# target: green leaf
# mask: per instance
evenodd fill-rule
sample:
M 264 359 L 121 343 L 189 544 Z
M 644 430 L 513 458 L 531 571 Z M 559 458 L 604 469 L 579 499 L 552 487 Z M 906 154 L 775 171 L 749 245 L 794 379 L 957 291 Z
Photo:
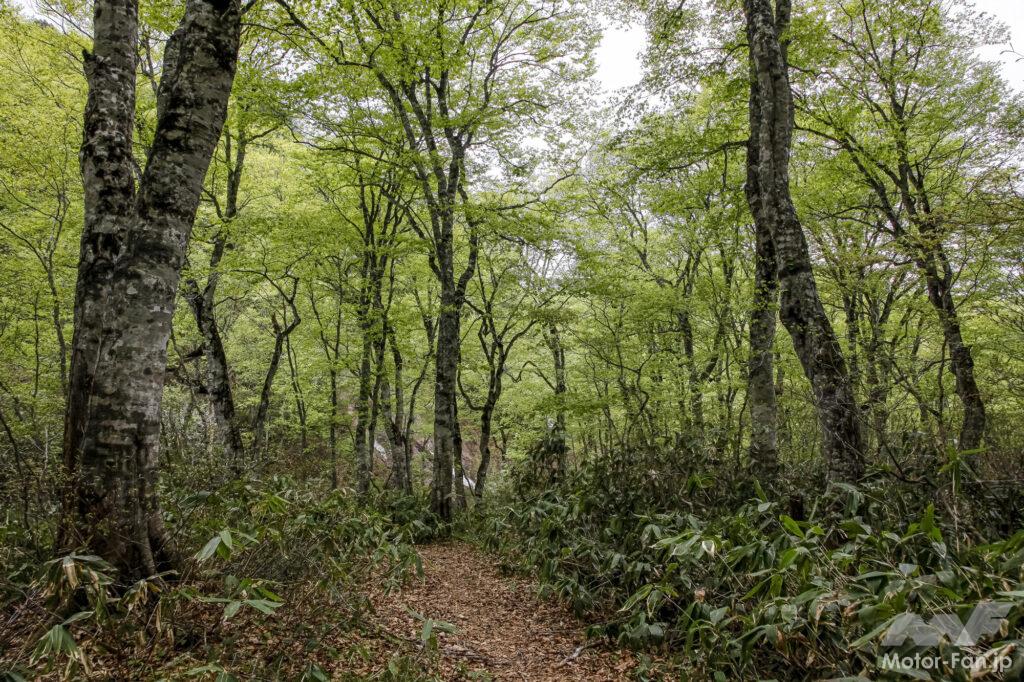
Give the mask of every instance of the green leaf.
M 213 556 L 216 552 L 221 542 L 221 538 L 218 535 L 209 540 L 206 544 L 195 556 L 196 560 L 200 562 L 204 562 Z
M 95 613 L 92 609 L 88 611 L 81 611 L 76 613 L 63 621 L 62 625 L 68 625 L 75 622 L 91 617 Z
M 238 613 L 243 603 L 239 601 L 231 601 L 225 606 L 224 613 L 223 617 L 225 621 L 228 620 Z
M 219 536 L 224 545 L 226 546 L 229 551 L 233 551 L 233 543 L 231 534 L 229 530 L 225 529 L 219 532 Z
M 421 631 L 421 640 L 423 644 L 427 644 L 430 640 L 432 636 L 433 628 L 433 621 L 429 619 L 425 619 L 423 627 Z
M 804 533 L 799 524 L 799 523 L 787 515 L 780 515 L 780 521 L 785 529 L 790 533 L 800 538 L 804 538 Z
M 265 599 L 252 599 L 244 601 L 245 604 L 265 614 L 273 614 L 274 610 L 282 606 L 282 602 L 276 602 Z

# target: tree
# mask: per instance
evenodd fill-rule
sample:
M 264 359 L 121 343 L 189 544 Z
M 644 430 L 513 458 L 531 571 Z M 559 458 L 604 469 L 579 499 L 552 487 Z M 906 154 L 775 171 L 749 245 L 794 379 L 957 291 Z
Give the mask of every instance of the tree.
M 93 50 L 84 53 L 88 95 L 84 116 L 84 138 L 80 156 L 85 196 L 85 218 L 76 292 L 64 450 L 69 479 L 59 543 L 63 548 L 86 545 L 120 569 L 123 579 L 151 575 L 177 563 L 176 551 L 166 532 L 157 495 L 160 413 L 167 347 L 179 278 L 207 167 L 221 133 L 238 52 L 241 17 L 240 5 L 232 0 L 188 0 L 181 21 L 167 44 L 157 100 L 157 126 L 149 155 L 138 181 L 132 148 L 138 39 L 138 6 L 135 0 L 97 0 L 93 9 Z
M 502 395 L 507 363 L 514 346 L 531 330 L 538 320 L 530 315 L 529 300 L 532 294 L 528 281 L 530 274 L 523 272 L 520 253 L 514 252 L 510 254 L 485 254 L 478 268 L 473 295 L 467 303 L 478 316 L 477 339 L 486 364 L 486 385 L 482 401 L 477 405 L 462 385 L 462 371 L 459 375 L 459 389 L 470 409 L 480 412 L 479 461 L 473 492 L 478 497 L 483 497 L 491 461 L 491 444 L 495 411 Z
M 771 0 L 744 0 L 744 11 L 750 59 L 750 134 L 747 149 L 747 196 L 759 241 L 770 239 L 774 247 L 780 291 L 780 318 L 789 332 L 806 375 L 811 384 L 822 433 L 823 451 L 830 479 L 851 482 L 860 478 L 864 470 L 863 443 L 858 412 L 842 351 L 818 292 L 807 242 L 790 195 L 789 171 L 794 115 L 793 102 L 788 73 L 787 37 L 791 13 L 790 0 L 778 0 L 773 10 Z M 762 247 L 759 255 L 764 259 L 767 255 Z
M 413 169 L 425 215 L 423 225 L 413 220 L 413 227 L 428 246 L 431 266 L 439 285 L 440 306 L 436 329 L 434 412 L 434 460 L 431 498 L 433 511 L 442 519 L 451 519 L 453 499 L 463 499 L 462 479 L 452 475 L 461 467 L 461 438 L 456 384 L 461 351 L 461 315 L 478 256 L 480 216 L 474 213 L 467 177 L 473 154 L 491 150 L 499 163 L 521 140 L 507 136 L 537 125 L 535 121 L 564 84 L 575 82 L 581 72 L 561 64 L 551 69 L 582 31 L 573 2 L 537 3 L 527 0 L 506 0 L 499 3 L 453 0 L 425 4 L 379 1 L 347 3 L 347 31 L 359 49 L 358 56 L 328 48 L 330 58 L 341 68 L 368 69 L 379 84 L 381 98 L 398 124 L 407 145 L 406 161 Z M 465 233 L 463 259 L 457 237 Z M 324 39 L 315 37 L 315 42 L 326 49 Z
M 808 120 L 805 126 L 845 155 L 863 186 L 874 195 L 883 227 L 903 254 L 911 258 L 925 284 L 926 297 L 938 318 L 963 412 L 958 445 L 961 450 L 976 450 L 983 442 L 987 423 L 985 403 L 976 378 L 972 348 L 965 340 L 957 289 L 960 276 L 950 251 L 971 238 L 971 229 L 1000 223 L 1001 215 L 991 207 L 1012 187 L 1012 159 L 1021 141 L 1014 122 L 1005 115 L 1012 100 L 993 65 L 981 63 L 974 50 L 980 45 L 999 40 L 994 28 L 972 13 L 958 10 L 942 0 L 902 0 L 884 5 L 858 0 L 836 5 L 826 42 L 831 58 L 823 69 L 822 89 L 802 102 Z

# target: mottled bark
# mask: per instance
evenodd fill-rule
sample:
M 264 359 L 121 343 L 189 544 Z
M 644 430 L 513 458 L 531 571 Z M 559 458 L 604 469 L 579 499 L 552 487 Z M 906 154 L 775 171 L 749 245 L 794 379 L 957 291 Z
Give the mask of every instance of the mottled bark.
M 166 351 L 180 275 L 205 174 L 223 125 L 237 59 L 241 8 L 231 0 L 188 0 L 182 20 L 168 42 L 157 102 L 157 125 L 148 161 L 136 188 L 132 145 L 139 10 L 134 0 L 96 0 L 94 7 L 94 48 L 85 54 L 85 73 L 89 87 L 80 160 L 85 194 L 85 218 L 76 292 L 68 403 L 65 420 L 64 456 L 69 478 L 58 545 L 64 550 L 83 545 L 110 561 L 127 581 L 177 564 L 177 557 L 164 525 L 156 490 L 159 456 L 160 407 L 165 373 Z
M 453 494 L 464 504 L 465 494 L 462 477 L 458 479 L 453 493 L 453 473 L 456 457 L 461 471 L 462 441 L 458 412 L 457 389 L 458 368 L 461 361 L 461 316 L 467 285 L 475 270 L 478 251 L 477 221 L 470 218 L 470 252 L 467 265 L 456 280 L 455 273 L 453 238 L 454 230 L 454 196 L 449 207 L 438 216 L 438 230 L 435 242 L 441 247 L 435 255 L 434 266 L 440 285 L 441 306 L 437 324 L 437 343 L 435 355 L 434 428 L 435 453 L 431 491 L 431 503 L 433 512 L 446 521 L 451 518 Z M 465 203 L 465 193 L 460 186 L 459 190 Z M 461 169 L 461 158 L 457 164 Z
M 749 454 L 752 472 L 757 477 L 770 481 L 777 477 L 779 463 L 778 456 L 778 416 L 773 359 L 773 350 L 778 304 L 778 287 L 776 259 L 771 235 L 764 227 L 755 225 L 755 257 L 754 296 L 750 319 L 750 357 L 748 367 L 748 397 L 751 422 L 751 432 Z M 757 186 L 756 181 L 746 183 L 748 192 Z
M 251 449 L 253 458 L 258 460 L 266 437 L 266 423 L 267 417 L 270 413 L 270 398 L 273 393 L 273 381 L 278 375 L 278 369 L 281 365 L 281 358 L 285 353 L 285 343 L 289 336 L 302 321 L 295 306 L 295 291 L 298 286 L 298 281 L 294 280 L 291 297 L 287 300 L 292 309 L 291 319 L 286 315 L 283 323 L 278 321 L 278 316 L 274 313 L 270 315 L 270 324 L 273 329 L 273 350 L 270 354 L 270 363 L 266 369 L 266 374 L 263 378 L 263 387 L 260 391 L 259 402 L 256 407 L 256 415 L 253 419 L 253 440 Z
M 550 469 L 553 480 L 558 480 L 563 476 L 567 468 L 568 438 L 565 405 L 565 400 L 567 391 L 565 354 L 557 324 L 551 324 L 546 331 L 545 339 L 551 352 L 554 372 L 554 392 L 556 404 L 556 413 L 548 433 L 544 450 L 549 459 L 547 463 Z
M 468 211 L 465 216 L 469 229 L 469 252 L 465 269 L 456 277 L 454 238 L 459 203 L 465 210 L 468 200 L 465 184 L 465 159 L 473 141 L 474 123 L 458 123 L 450 117 L 450 74 L 444 67 L 434 76 L 427 70 L 427 78 L 436 78 L 435 88 L 422 91 L 418 88 L 418 79 L 392 80 L 371 57 L 370 64 L 385 91 L 400 122 L 410 149 L 421 151 L 411 155 L 410 160 L 421 189 L 430 223 L 429 232 L 413 225 L 420 237 L 431 244 L 430 265 L 440 286 L 441 309 L 437 320 L 437 345 L 435 355 L 434 428 L 434 460 L 431 490 L 431 511 L 444 521 L 452 519 L 453 475 L 454 457 L 461 457 L 461 440 L 456 391 L 458 365 L 461 359 L 460 315 L 465 301 L 466 287 L 475 270 L 478 251 L 478 221 Z M 440 126 L 433 113 L 435 105 L 441 120 Z
M 186 296 L 202 339 L 202 347 L 206 362 L 205 390 L 213 411 L 218 440 L 224 451 L 225 460 L 237 475 L 241 472 L 244 449 L 240 427 L 237 418 L 226 353 L 215 314 L 215 299 L 219 274 L 217 270 L 226 246 L 226 237 L 222 232 L 215 235 L 210 260 L 210 272 L 205 285 L 201 291 L 196 280 L 189 280 L 186 285 Z
M 449 520 L 452 514 L 453 480 L 454 457 L 462 455 L 455 452 L 455 444 L 462 441 L 456 432 L 459 428 L 457 417 L 455 387 L 460 356 L 460 318 L 454 298 L 454 290 L 443 291 L 437 330 L 437 347 L 435 355 L 434 426 L 434 459 L 432 471 L 431 510 L 442 519 Z
M 917 260 L 924 273 L 929 300 L 938 315 L 944 338 L 950 354 L 950 370 L 955 380 L 955 391 L 963 406 L 963 418 L 957 446 L 962 451 L 971 451 L 980 448 L 984 439 L 987 419 L 985 405 L 975 378 L 973 358 L 970 347 L 964 342 L 958 311 L 952 295 L 953 283 L 953 273 L 948 258 L 940 241 L 925 230 L 922 238 L 921 255 Z
M 244 449 L 240 425 L 237 418 L 228 361 L 216 315 L 216 296 L 220 275 L 219 268 L 227 246 L 229 224 L 237 217 L 239 193 L 246 155 L 247 143 L 245 136 L 240 137 L 233 153 L 230 132 L 224 132 L 225 159 L 228 167 L 224 206 L 216 205 L 218 215 L 224 224 L 214 236 L 209 262 L 209 270 L 205 286 L 201 289 L 194 278 L 186 283 L 186 296 L 201 336 L 206 365 L 206 379 L 205 388 L 213 411 L 218 441 L 223 449 L 224 458 L 237 476 L 242 472 Z
M 370 420 L 370 408 L 372 384 L 372 336 L 369 328 L 364 328 L 362 332 L 363 336 L 358 377 L 359 381 L 356 408 L 356 421 L 354 429 L 354 451 L 356 468 L 357 490 L 362 495 L 367 494 L 371 484 L 373 452 L 373 434 L 368 432 L 368 424 Z
M 790 11 L 789 0 L 779 0 L 774 11 L 770 0 L 745 0 L 744 7 L 752 77 L 749 112 L 750 140 L 748 147 L 748 202 L 756 223 L 771 236 L 775 248 L 780 289 L 780 318 L 792 338 L 796 352 L 810 383 L 822 433 L 823 451 L 830 480 L 857 481 L 864 470 L 863 445 L 858 413 L 841 347 L 821 302 L 817 288 L 806 238 L 791 199 L 788 172 L 793 130 L 793 104 L 783 37 L 789 25 Z

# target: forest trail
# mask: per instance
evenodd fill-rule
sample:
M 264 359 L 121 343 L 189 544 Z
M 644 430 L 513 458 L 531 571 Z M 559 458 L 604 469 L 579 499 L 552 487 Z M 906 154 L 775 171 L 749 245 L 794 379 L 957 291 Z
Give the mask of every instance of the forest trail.
M 495 565 L 495 560 L 467 544 L 453 542 L 419 547 L 424 573 L 423 579 L 414 579 L 402 589 L 387 595 L 375 594 L 373 598 L 378 623 L 392 634 L 419 640 L 424 622 L 411 613 L 410 609 L 426 618 L 453 624 L 457 630 L 453 633 L 438 632 L 439 672 L 444 680 L 467 679 L 521 680 L 537 681 L 570 680 L 606 681 L 625 680 L 638 662 L 629 651 L 614 651 L 586 639 L 583 624 L 562 603 L 538 598 L 534 584 L 521 578 L 503 575 Z

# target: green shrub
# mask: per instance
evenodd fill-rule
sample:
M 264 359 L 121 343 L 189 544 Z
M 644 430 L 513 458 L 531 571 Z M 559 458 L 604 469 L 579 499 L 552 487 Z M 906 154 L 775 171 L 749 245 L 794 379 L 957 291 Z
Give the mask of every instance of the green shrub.
M 803 495 L 793 490 L 768 497 L 753 483 L 749 499 L 736 501 L 738 486 L 719 486 L 711 475 L 690 473 L 675 492 L 658 494 L 661 481 L 646 487 L 647 500 L 635 493 L 646 489 L 628 478 L 619 484 L 597 465 L 540 493 L 518 481 L 485 504 L 466 533 L 502 556 L 510 568 L 536 574 L 546 593 L 559 596 L 600 623 L 592 631 L 632 646 L 653 647 L 681 660 L 694 679 L 792 679 L 920 674 L 886 670 L 886 653 L 918 653 L 910 641 L 902 648 L 884 647 L 881 640 L 898 615 L 911 611 L 927 620 L 932 613 L 954 613 L 964 622 L 975 604 L 989 599 L 1014 603 L 1000 631 L 979 646 L 962 651 L 947 640 L 934 652 L 946 656 L 1002 651 L 1022 665 L 1017 648 L 1024 603 L 1021 581 L 1024 558 L 1024 529 L 997 541 L 968 542 L 960 521 L 938 512 L 911 489 L 879 480 L 862 488 L 835 486 L 813 499 L 828 501 L 803 514 Z M 933 674 L 941 679 L 968 679 L 967 672 L 952 665 Z

